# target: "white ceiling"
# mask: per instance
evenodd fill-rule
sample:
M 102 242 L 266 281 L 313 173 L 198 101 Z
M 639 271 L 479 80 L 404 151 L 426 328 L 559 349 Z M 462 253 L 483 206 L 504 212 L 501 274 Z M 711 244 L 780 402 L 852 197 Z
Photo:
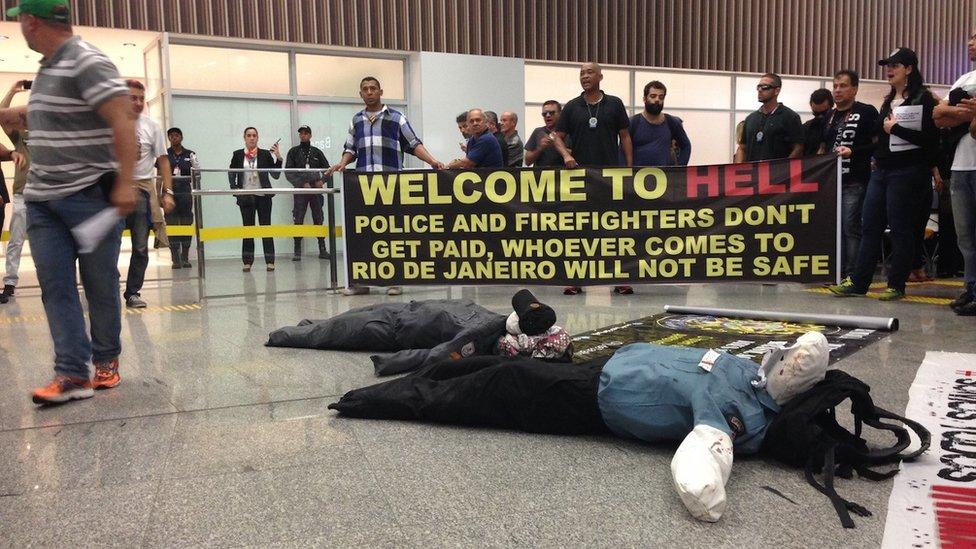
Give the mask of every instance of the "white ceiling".
M 74 32 L 107 54 L 118 67 L 122 76 L 145 78 L 145 72 L 143 60 L 143 51 L 152 41 L 158 38 L 159 33 L 149 32 L 88 27 L 75 27 Z M 19 24 L 15 22 L 0 22 L 0 72 L 36 73 L 40 54 L 29 49 L 21 33 Z

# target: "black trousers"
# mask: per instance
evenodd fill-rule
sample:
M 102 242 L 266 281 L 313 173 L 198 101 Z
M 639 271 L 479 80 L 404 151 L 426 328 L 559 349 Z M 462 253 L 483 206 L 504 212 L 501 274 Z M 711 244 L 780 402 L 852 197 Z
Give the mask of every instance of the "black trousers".
M 495 356 L 479 356 L 463 359 L 438 362 L 405 377 L 348 392 L 340 400 L 328 406 L 346 416 L 364 418 L 412 420 L 486 427 L 541 433 L 581 435 L 610 433 L 600 414 L 597 398 L 599 380 L 606 358 L 580 364 L 555 364 L 522 358 L 511 359 Z
M 311 213 L 313 224 L 320 225 L 324 225 L 324 195 L 319 194 L 299 195 L 301 194 L 294 195 L 293 216 L 294 223 L 297 225 L 303 225 L 307 209 L 311 209 Z
M 261 226 L 271 226 L 272 196 L 245 196 L 238 197 L 238 204 L 241 211 L 243 226 L 255 226 L 255 216 Z M 244 264 L 253 264 L 254 258 L 254 239 L 247 238 L 242 241 L 242 258 Z M 262 238 L 265 261 L 270 264 L 275 262 L 274 238 Z

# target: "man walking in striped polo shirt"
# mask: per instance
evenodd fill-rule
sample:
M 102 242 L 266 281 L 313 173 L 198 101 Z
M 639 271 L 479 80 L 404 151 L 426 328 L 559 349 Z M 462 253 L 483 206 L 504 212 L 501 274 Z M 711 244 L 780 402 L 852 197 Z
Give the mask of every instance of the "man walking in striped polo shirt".
M 112 388 L 119 384 L 118 363 L 121 327 L 118 261 L 121 239 L 121 223 L 116 224 L 90 253 L 80 253 L 71 229 L 113 205 L 118 216 L 128 215 L 136 205 L 132 184 L 136 153 L 135 129 L 128 92 L 112 62 L 101 52 L 72 33 L 69 0 L 21 0 L 18 6 L 7 10 L 7 17 L 18 17 L 27 46 L 43 55 L 27 107 L 0 110 L 0 124 L 19 120 L 30 129 L 32 160 L 24 193 L 27 210 L 28 234 L 55 352 L 54 380 L 31 394 L 35 404 L 58 403 L 93 396 L 93 389 Z M 90 340 L 75 279 L 77 261 L 90 315 Z M 96 376 L 91 381 L 88 362 L 94 362 Z

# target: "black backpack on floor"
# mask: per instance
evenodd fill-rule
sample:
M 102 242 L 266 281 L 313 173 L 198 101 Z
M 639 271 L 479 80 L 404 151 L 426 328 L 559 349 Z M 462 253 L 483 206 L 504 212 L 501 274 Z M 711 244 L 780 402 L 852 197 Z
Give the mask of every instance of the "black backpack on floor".
M 875 471 L 873 467 L 912 460 L 929 448 L 931 433 L 918 423 L 875 406 L 869 394 L 870 388 L 861 381 L 840 370 L 829 370 L 822 381 L 809 390 L 795 397 L 785 404 L 767 429 L 762 449 L 765 454 L 789 465 L 804 468 L 807 481 L 830 499 L 844 527 L 854 528 L 851 512 L 861 516 L 871 516 L 870 511 L 855 503 L 841 498 L 834 489 L 833 477 L 850 478 L 855 470 L 860 477 L 876 481 L 888 479 L 898 472 L 897 468 L 882 472 Z M 890 447 L 871 449 L 861 435 L 863 425 L 890 432 L 896 437 L 896 442 Z M 835 409 L 847 400 L 851 400 L 851 411 L 856 424 L 853 434 L 836 421 Z M 913 430 L 921 443 L 920 448 L 911 452 L 903 453 L 912 442 L 908 430 Z M 820 484 L 814 475 L 824 473 L 824 483 Z

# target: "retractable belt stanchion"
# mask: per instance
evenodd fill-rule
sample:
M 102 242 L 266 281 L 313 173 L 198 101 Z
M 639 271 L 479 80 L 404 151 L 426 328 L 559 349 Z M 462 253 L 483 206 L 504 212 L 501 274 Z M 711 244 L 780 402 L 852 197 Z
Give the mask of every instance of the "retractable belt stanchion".
M 205 190 L 201 188 L 201 173 L 243 173 L 247 172 L 302 173 L 313 171 L 300 168 L 269 168 L 247 169 L 240 168 L 226 169 L 200 169 L 194 168 L 192 172 L 193 182 L 192 194 L 194 202 L 195 230 L 197 241 L 199 280 L 199 297 L 202 302 L 205 298 L 205 279 L 206 273 L 204 257 L 203 219 L 202 208 L 202 198 L 206 196 L 232 196 L 281 194 L 288 195 L 308 195 L 313 194 L 326 195 L 328 203 L 328 235 L 331 247 L 330 270 L 330 279 L 331 287 L 327 290 L 334 290 L 338 288 L 335 227 L 335 210 L 334 197 L 342 191 L 335 188 L 331 180 L 327 183 L 327 187 L 296 188 L 292 187 L 281 188 L 275 187 L 252 189 L 233 189 Z

